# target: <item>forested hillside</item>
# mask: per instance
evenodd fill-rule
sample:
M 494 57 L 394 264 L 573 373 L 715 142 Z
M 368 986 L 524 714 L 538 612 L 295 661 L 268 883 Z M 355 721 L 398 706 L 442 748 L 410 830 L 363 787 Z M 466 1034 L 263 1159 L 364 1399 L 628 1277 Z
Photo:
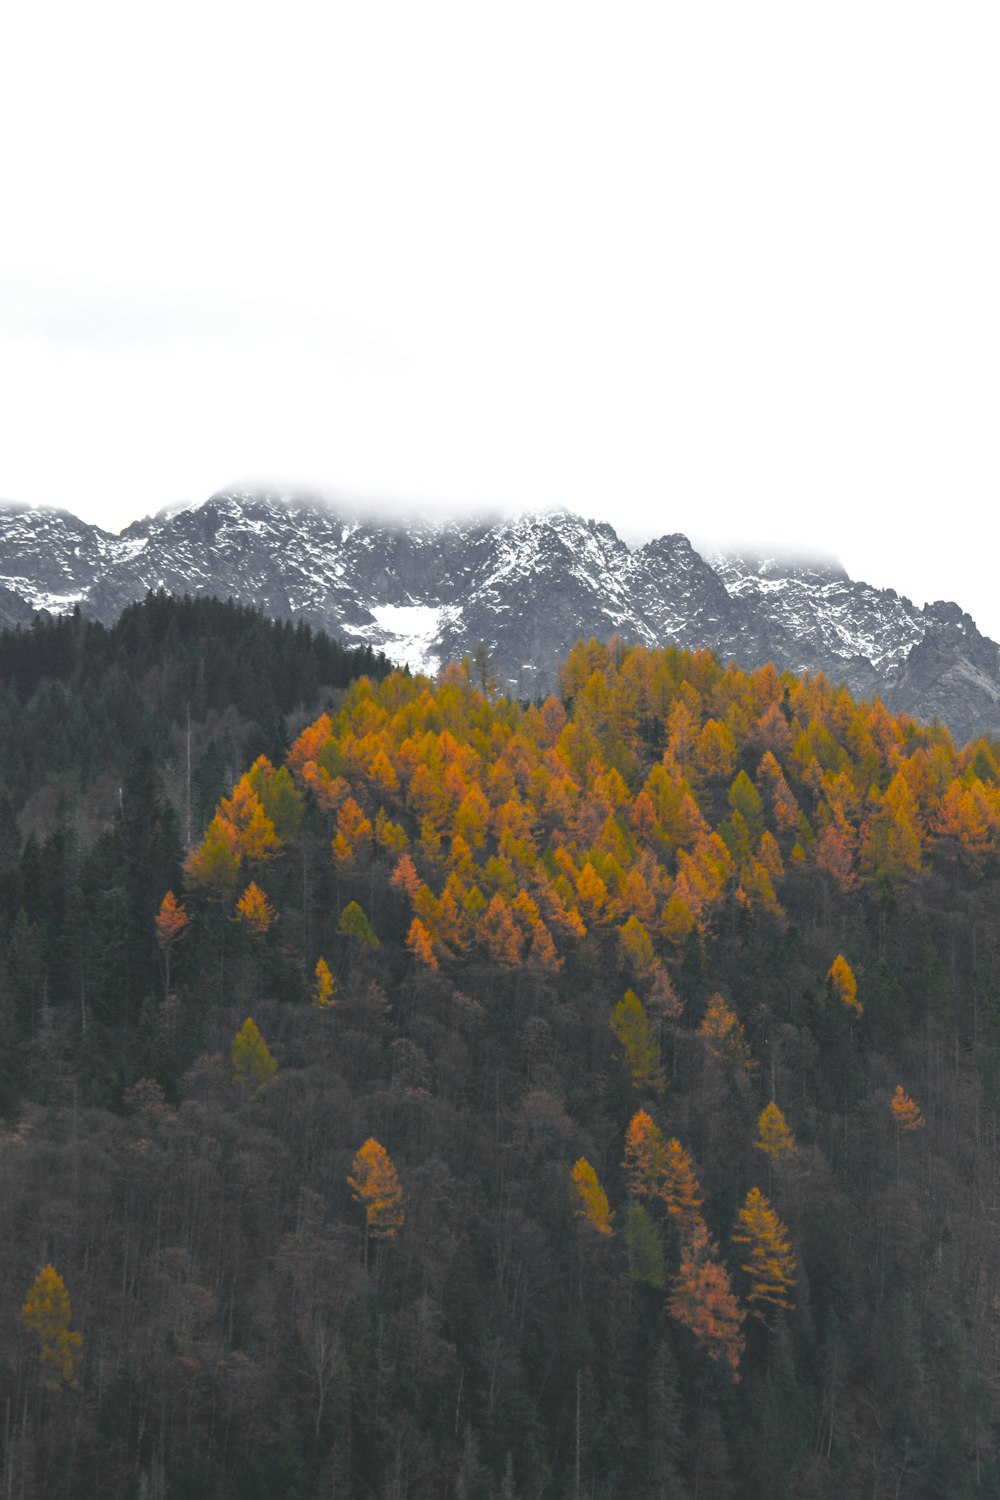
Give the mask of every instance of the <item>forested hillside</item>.
M 250 607 L 209 598 L 171 598 L 160 592 L 128 607 L 111 629 L 75 614 L 33 621 L 31 628 L 0 630 L 0 863 L 8 856 L 17 831 L 47 833 L 60 822 L 72 822 L 85 841 L 121 803 L 121 789 L 129 767 L 144 748 L 154 756 L 185 832 L 201 828 L 244 759 L 266 749 L 273 756 L 283 754 L 287 718 L 307 708 L 315 712 L 328 695 L 362 674 L 378 679 L 392 670 L 387 658 L 364 647 L 349 649 L 309 626 L 272 621 Z
M 998 1495 L 1000 981 L 1000 744 L 968 745 L 814 680 L 721 668 L 711 655 L 590 645 L 577 646 L 563 668 L 561 697 L 526 706 L 494 695 L 485 660 L 440 679 L 362 676 L 284 748 L 250 751 L 187 850 L 155 743 L 134 757 L 110 826 L 87 845 L 66 826 L 9 853 L 0 886 L 2 1066 L 0 1356 L 4 1496 L 525 1500 L 529 1497 L 966 1497 Z M 174 731 L 193 689 L 181 676 L 171 690 Z

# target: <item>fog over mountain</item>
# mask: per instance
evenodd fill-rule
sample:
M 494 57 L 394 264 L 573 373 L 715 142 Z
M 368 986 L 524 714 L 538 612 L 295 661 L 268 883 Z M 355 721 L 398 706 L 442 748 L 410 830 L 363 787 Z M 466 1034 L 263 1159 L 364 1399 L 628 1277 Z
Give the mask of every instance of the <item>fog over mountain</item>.
M 854 580 L 834 561 L 755 556 L 747 552 L 697 551 L 685 535 L 675 531 L 630 550 L 611 526 L 561 510 L 503 519 L 392 522 L 365 516 L 311 497 L 228 491 L 195 506 L 168 508 L 113 535 L 64 512 L 8 503 L 0 513 L 0 621 L 26 624 L 36 611 L 80 611 L 107 624 L 150 589 L 228 597 L 256 605 L 272 617 L 304 620 L 351 644 L 369 643 L 413 670 L 431 672 L 485 643 L 498 687 L 524 696 L 548 693 L 558 685 L 558 662 L 580 637 L 709 649 L 751 669 L 772 660 L 778 668 L 824 673 L 862 697 L 880 696 L 892 709 L 946 721 L 959 740 L 1000 729 L 1000 646 L 982 635 L 959 603 L 937 602 L 918 609 L 907 597 Z

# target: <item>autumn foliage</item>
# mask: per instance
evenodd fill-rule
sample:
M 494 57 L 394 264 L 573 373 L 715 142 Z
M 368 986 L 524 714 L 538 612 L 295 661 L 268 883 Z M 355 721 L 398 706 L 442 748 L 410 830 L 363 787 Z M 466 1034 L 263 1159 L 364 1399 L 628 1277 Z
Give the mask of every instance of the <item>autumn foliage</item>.
M 277 1064 L 255 1022 L 249 1016 L 232 1041 L 231 1056 L 234 1080 L 246 1091 L 258 1092 L 264 1088 L 276 1072 Z
M 780 1108 L 772 1100 L 762 1111 L 758 1120 L 758 1135 L 756 1145 L 772 1163 L 776 1164 L 795 1155 L 797 1151 L 797 1146 L 793 1135 Z
M 746 1316 L 733 1293 L 728 1273 L 717 1257 L 717 1250 L 704 1224 L 699 1224 L 686 1247 L 668 1299 L 668 1310 L 677 1321 L 689 1329 L 710 1360 L 720 1364 L 736 1383 L 740 1378 L 739 1367 L 744 1345 L 742 1326 Z
M 178 902 L 172 891 L 168 891 L 162 901 L 155 923 L 157 940 L 162 951 L 167 952 L 181 936 L 189 921 L 189 916 L 183 904 Z
M 733 1243 L 745 1247 L 742 1267 L 749 1279 L 748 1299 L 754 1316 L 766 1322 L 774 1312 L 792 1308 L 796 1268 L 796 1261 L 788 1237 L 788 1231 L 759 1189 L 752 1188 L 739 1212 L 737 1228 L 733 1235 Z
M 918 1105 L 903 1089 L 902 1084 L 897 1084 L 890 1106 L 895 1125 L 900 1132 L 911 1133 L 924 1127 L 926 1123 Z
M 373 1138 L 369 1138 L 359 1149 L 354 1158 L 351 1174 L 346 1178 L 353 1196 L 365 1209 L 367 1231 L 375 1238 L 392 1238 L 404 1224 L 404 1194 L 395 1168 L 385 1148 Z
M 607 1197 L 599 1182 L 595 1170 L 587 1160 L 581 1157 L 574 1166 L 571 1175 L 571 1185 L 576 1215 L 600 1235 L 610 1237 L 613 1233 L 611 1222 L 612 1217 Z
M 81 1333 L 71 1330 L 72 1314 L 70 1300 L 62 1278 L 52 1265 L 48 1264 L 37 1276 L 29 1291 L 21 1313 L 22 1322 L 37 1339 L 39 1361 L 47 1390 L 56 1391 L 63 1385 L 76 1386 L 74 1371 L 82 1343 Z
M 834 960 L 827 975 L 827 980 L 834 996 L 850 1011 L 857 1016 L 863 1015 L 863 1006 L 857 995 L 857 982 L 853 972 L 843 955 L 838 955 Z
M 139 1071 L 167 1082 L 163 1120 L 219 1119 L 218 1093 L 240 1121 L 224 1160 L 243 1216 L 233 1255 L 260 1256 L 268 1305 L 236 1311 L 230 1402 L 255 1348 L 266 1348 L 290 1298 L 283 1368 L 330 1391 L 323 1442 L 344 1493 L 354 1480 L 334 1435 L 341 1422 L 364 1452 L 398 1452 L 415 1492 L 425 1453 L 439 1453 L 455 1493 L 528 1493 L 528 1475 L 499 1478 L 507 1453 L 533 1452 L 535 1418 L 559 1380 L 572 1399 L 551 1398 L 562 1458 L 538 1463 L 530 1486 L 566 1488 L 565 1435 L 578 1439 L 587 1492 L 729 1493 L 723 1467 L 710 1465 L 712 1421 L 737 1431 L 740 1402 L 720 1384 L 742 1378 L 761 1439 L 754 1438 L 753 1496 L 771 1491 L 765 1443 L 793 1410 L 792 1381 L 809 1394 L 790 1492 L 844 1493 L 827 1472 L 851 1445 L 908 1481 L 905 1449 L 890 1456 L 897 1393 L 878 1350 L 913 1324 L 911 1369 L 931 1369 L 943 1346 L 934 1318 L 948 1296 L 969 1296 L 954 1326 L 989 1328 L 988 1277 L 962 1279 L 967 1261 L 990 1262 L 982 1209 L 964 1225 L 977 1247 L 923 1262 L 964 1187 L 963 1173 L 942 1171 L 933 1130 L 906 1149 L 925 1117 L 893 1077 L 919 1076 L 929 1118 L 957 1136 L 961 1103 L 941 1104 L 954 1069 L 986 1121 L 998 1088 L 989 980 L 996 963 L 990 918 L 923 930 L 904 900 L 966 890 L 1000 853 L 1000 768 L 989 744 L 957 749 L 945 731 L 857 703 L 825 681 L 721 666 L 708 655 L 586 643 L 569 655 L 558 696 L 534 705 L 480 692 L 468 671 L 355 683 L 300 733 L 280 769 L 262 757 L 220 802 L 180 886 L 175 872 L 158 880 L 142 928 L 157 965 L 183 930 L 181 991 L 191 1010 L 145 1003 Z M 393 1424 L 394 1363 L 425 1380 L 442 1418 L 424 1448 Z M 43 969 L 11 922 L 13 1024 L 47 1001 Z M 254 1013 L 281 1051 L 282 1073 L 251 1020 L 232 1043 L 233 1089 L 224 1058 L 251 963 L 267 974 Z M 268 1240 L 254 1167 L 261 1142 L 273 1144 L 281 1233 Z M 614 1446 L 592 1414 L 606 1409 L 637 1455 L 627 1475 L 588 1459 L 588 1444 Z M 971 1386 L 956 1398 L 949 1452 L 975 1454 L 979 1419 Z M 48 1038 L 30 1063 L 58 1097 L 64 1058 Z M 128 1090 L 149 1156 L 157 1095 Z M 917 1157 L 948 1202 L 946 1215 L 907 1176 Z M 229 1290 L 210 1261 L 184 1303 Z M 984 1127 L 965 1158 L 986 1184 L 991 1133 Z M 390 1131 L 406 1170 L 406 1199 L 392 1160 L 368 1130 Z M 369 1268 L 368 1240 L 393 1241 L 406 1221 L 405 1243 Z M 210 1378 L 186 1349 L 192 1393 L 208 1391 Z M 922 1374 L 899 1400 L 928 1413 Z M 903 1054 L 892 1051 L 912 1012 L 922 1024 Z M 294 1150 L 304 1163 L 293 1193 L 281 1177 Z M 668 1432 L 674 1408 L 687 1424 L 686 1448 Z M 300 1269 L 338 1258 L 336 1275 Z M 169 879 L 179 893 L 153 914 Z

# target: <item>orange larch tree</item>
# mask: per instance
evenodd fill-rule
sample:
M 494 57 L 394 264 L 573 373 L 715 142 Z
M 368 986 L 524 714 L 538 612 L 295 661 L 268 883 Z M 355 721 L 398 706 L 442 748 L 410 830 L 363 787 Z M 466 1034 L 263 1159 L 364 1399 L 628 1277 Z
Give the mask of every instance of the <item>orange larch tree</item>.
M 387 1239 L 395 1236 L 405 1221 L 405 1202 L 403 1190 L 395 1167 L 384 1147 L 373 1138 L 369 1138 L 359 1149 L 354 1158 L 351 1173 L 347 1178 L 353 1197 L 365 1210 L 365 1258 L 367 1263 L 367 1244 L 369 1233 L 375 1239 Z
M 709 998 L 705 1015 L 697 1028 L 710 1058 L 738 1075 L 747 1073 L 753 1064 L 743 1025 L 721 994 L 717 993 Z
M 742 1327 L 746 1315 L 733 1292 L 728 1273 L 717 1257 L 716 1249 L 704 1224 L 699 1223 L 685 1249 L 667 1304 L 670 1315 L 690 1330 L 711 1361 L 721 1364 L 735 1383 L 740 1380 L 739 1365 L 744 1346 Z
M 701 1221 L 702 1193 L 689 1156 L 677 1139 L 671 1139 L 666 1143 L 663 1174 L 659 1194 L 669 1214 L 676 1219 L 682 1233 L 687 1239 L 691 1236 Z
M 639 1111 L 633 1116 L 627 1129 L 623 1165 L 630 1192 L 638 1198 L 659 1196 L 662 1188 L 666 1159 L 666 1144 L 661 1131 L 646 1111 Z
M 255 882 L 251 882 L 242 895 L 236 907 L 236 918 L 257 942 L 263 941 L 270 929 L 278 919 L 276 911 L 261 888 Z
M 415 917 L 411 923 L 406 940 L 406 947 L 416 961 L 432 971 L 437 971 L 439 966 L 430 934 L 422 921 Z
M 164 956 L 165 966 L 165 992 L 168 997 L 170 992 L 170 967 L 173 948 L 182 935 L 190 920 L 185 906 L 177 901 L 172 891 L 168 891 L 164 897 L 155 921 L 157 942 Z
M 899 1132 L 911 1133 L 924 1127 L 926 1123 L 918 1105 L 903 1089 L 902 1084 L 897 1084 L 894 1095 L 890 1101 L 890 1106 L 896 1128 Z

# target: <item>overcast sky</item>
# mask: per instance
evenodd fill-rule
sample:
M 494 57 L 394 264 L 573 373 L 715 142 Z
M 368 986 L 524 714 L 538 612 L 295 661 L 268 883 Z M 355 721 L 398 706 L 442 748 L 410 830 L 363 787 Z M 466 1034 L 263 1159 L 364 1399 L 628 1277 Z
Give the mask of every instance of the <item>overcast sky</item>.
M 671 3 L 345 3 L 34 3 L 5 6 L 0 39 L 0 496 L 66 507 L 115 531 L 140 514 L 249 478 L 271 479 L 433 512 L 563 504 L 610 520 L 630 542 L 668 531 L 837 553 L 853 574 L 923 599 L 953 596 L 1000 639 L 1000 593 L 994 581 L 1000 489 L 1000 89 L 996 3 Z

